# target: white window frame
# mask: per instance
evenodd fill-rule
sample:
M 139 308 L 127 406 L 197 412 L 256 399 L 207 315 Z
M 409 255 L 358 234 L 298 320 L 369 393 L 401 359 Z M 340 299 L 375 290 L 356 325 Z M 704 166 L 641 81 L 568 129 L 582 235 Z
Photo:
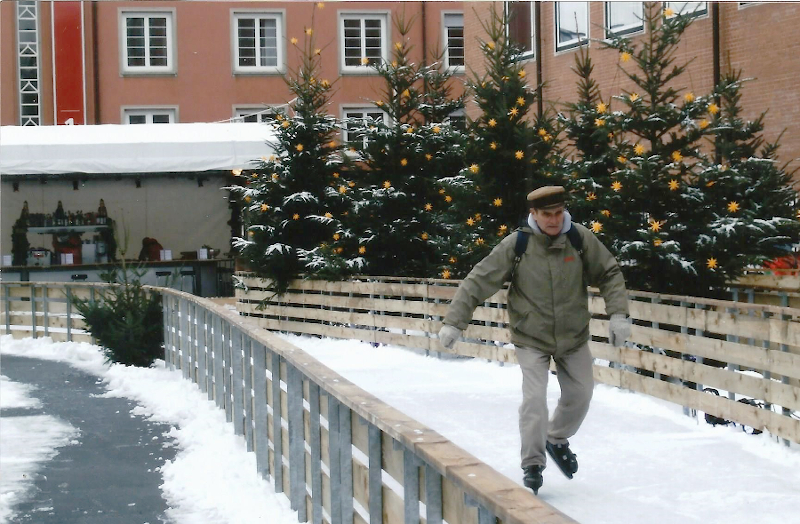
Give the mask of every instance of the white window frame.
M 674 12 L 674 16 L 681 13 L 681 9 L 688 4 L 702 4 L 702 8 L 696 9 L 690 12 L 683 13 L 685 16 L 689 16 L 699 18 L 707 17 L 709 12 L 708 2 L 697 2 L 675 1 L 666 1 L 663 6 L 665 10 L 670 7 Z
M 157 115 L 167 115 L 169 119 L 169 124 L 178 123 L 178 108 L 174 106 L 154 106 L 152 107 L 125 107 L 121 108 L 121 122 L 125 125 L 142 125 L 153 124 L 153 117 Z M 130 123 L 130 116 L 144 116 L 147 121 L 143 124 L 134 124 Z M 163 125 L 166 123 L 157 123 Z
M 386 112 L 374 105 L 369 106 L 361 105 L 343 105 L 341 108 L 341 120 L 342 124 L 341 131 L 341 143 L 349 145 L 356 140 L 350 140 L 349 134 L 347 128 L 347 123 L 350 118 L 364 118 L 371 114 L 376 115 L 380 114 L 382 116 L 384 124 L 389 125 L 390 121 L 388 114 Z M 348 116 L 353 113 L 360 113 L 362 116 Z M 364 137 L 362 146 L 366 147 L 366 137 Z
M 389 61 L 389 40 L 390 36 L 389 15 L 389 11 L 345 11 L 338 11 L 338 21 L 337 25 L 339 34 L 340 70 L 341 74 L 368 74 L 373 75 L 377 73 L 373 67 L 367 64 L 350 65 L 346 65 L 345 32 L 344 24 L 346 20 L 351 20 L 356 19 L 361 21 L 362 32 L 361 37 L 361 58 L 365 56 L 364 49 L 364 45 L 363 22 L 368 19 L 372 20 L 376 19 L 380 21 L 381 37 L 381 47 L 379 60 Z
M 606 1 L 604 6 L 605 18 L 605 31 L 606 39 L 609 39 L 614 36 L 626 36 L 644 32 L 644 2 L 612 2 Z M 612 5 L 618 5 L 623 3 L 634 3 L 639 4 L 640 8 L 639 14 L 639 21 L 634 24 L 623 25 L 618 30 L 611 30 L 611 16 L 610 9 Z
M 442 17 L 442 44 L 445 51 L 444 58 L 444 68 L 453 73 L 465 73 L 465 62 L 466 40 L 464 30 L 464 16 L 462 11 L 443 11 L 441 15 Z M 462 40 L 461 55 L 462 64 L 451 65 L 450 47 L 450 35 L 449 33 L 451 28 L 460 28 L 462 33 L 461 40 Z M 460 24 L 453 22 L 460 22 Z
M 572 50 L 584 45 L 588 45 L 590 40 L 590 6 L 588 1 L 578 2 L 567 2 L 557 1 L 553 3 L 554 5 L 554 25 L 555 33 L 554 38 L 555 42 L 555 51 L 557 54 L 561 52 Z M 559 42 L 560 28 L 560 6 L 564 3 L 576 3 L 585 5 L 585 20 L 586 34 L 584 39 L 577 38 L 564 42 Z
M 530 40 L 529 44 L 531 49 L 522 53 L 519 57 L 520 60 L 531 60 L 536 58 L 535 54 L 536 50 L 536 41 L 535 8 L 536 0 L 528 1 L 530 13 Z M 509 15 L 509 3 L 515 3 L 506 1 L 503 4 L 504 13 L 507 18 Z M 506 37 L 510 38 L 510 28 L 506 25 L 505 30 Z
M 285 63 L 286 48 L 285 43 L 285 17 L 283 11 L 277 11 L 231 10 L 231 41 L 233 74 L 283 74 L 286 68 Z M 252 19 L 257 22 L 263 19 L 271 19 L 275 21 L 276 38 L 276 65 L 262 65 L 244 66 L 239 63 L 241 49 L 239 43 L 239 21 L 243 19 Z M 256 46 L 257 55 L 260 48 Z M 262 57 L 256 56 L 257 61 Z
M 176 17 L 174 8 L 135 9 L 127 8 L 119 9 L 120 60 L 122 74 L 175 74 L 177 67 L 176 41 L 175 37 L 176 29 L 175 23 Z M 166 65 L 160 66 L 143 65 L 139 66 L 132 66 L 128 64 L 129 53 L 128 55 L 127 20 L 133 18 L 166 18 Z M 146 33 L 146 51 L 145 60 L 149 58 L 150 46 L 147 42 L 149 37 Z M 146 22 L 145 29 L 150 26 Z
M 274 115 L 277 114 L 281 107 L 277 106 L 262 105 L 260 106 L 234 106 L 233 113 L 232 122 L 239 123 L 247 122 L 244 117 L 256 117 L 256 121 L 260 123 L 265 123 L 274 120 Z

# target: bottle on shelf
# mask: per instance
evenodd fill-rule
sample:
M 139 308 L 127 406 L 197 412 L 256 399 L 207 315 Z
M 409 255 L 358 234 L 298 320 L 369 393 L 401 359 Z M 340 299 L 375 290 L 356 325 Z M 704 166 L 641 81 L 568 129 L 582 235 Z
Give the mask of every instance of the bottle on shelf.
M 63 226 L 67 225 L 66 222 L 67 218 L 65 212 L 63 208 L 62 201 L 58 200 L 57 208 L 54 214 L 54 226 Z
M 102 225 L 107 224 L 107 210 L 103 199 L 100 199 L 99 207 L 97 214 L 97 224 Z

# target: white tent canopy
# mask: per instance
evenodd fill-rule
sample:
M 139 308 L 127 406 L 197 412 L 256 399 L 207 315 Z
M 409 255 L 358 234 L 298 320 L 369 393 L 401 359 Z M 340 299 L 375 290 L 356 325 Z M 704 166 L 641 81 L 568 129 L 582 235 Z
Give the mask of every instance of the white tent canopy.
M 277 138 L 269 125 L 256 123 L 178 123 L 180 124 L 114 125 L 0 126 L 0 175 L 30 175 L 75 173 L 98 174 L 192 172 L 254 168 L 256 160 L 273 153 Z

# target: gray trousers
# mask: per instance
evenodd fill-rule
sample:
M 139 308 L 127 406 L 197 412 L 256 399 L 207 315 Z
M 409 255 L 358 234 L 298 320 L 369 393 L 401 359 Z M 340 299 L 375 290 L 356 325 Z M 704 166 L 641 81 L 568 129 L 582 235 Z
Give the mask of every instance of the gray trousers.
M 516 347 L 516 355 L 523 374 L 522 401 L 519 411 L 519 426 L 521 438 L 521 464 L 523 468 L 534 465 L 546 466 L 545 445 L 548 440 L 554 444 L 564 443 L 577 432 L 588 411 L 594 387 L 593 372 L 593 359 L 587 343 L 559 354 L 552 355 L 534 348 Z M 548 422 L 547 389 L 550 361 L 551 357 L 555 361 L 561 393 L 553 418 Z

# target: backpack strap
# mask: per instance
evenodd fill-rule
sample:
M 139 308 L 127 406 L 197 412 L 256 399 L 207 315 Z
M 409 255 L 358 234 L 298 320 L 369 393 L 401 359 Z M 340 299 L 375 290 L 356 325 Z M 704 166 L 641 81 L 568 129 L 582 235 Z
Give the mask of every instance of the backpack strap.
M 514 249 L 515 257 L 509 279 L 513 285 L 516 270 L 522 256 L 527 249 L 529 237 L 529 233 L 525 232 L 521 227 L 516 230 L 517 235 Z
M 583 239 L 580 233 L 574 225 L 566 232 L 566 235 L 573 247 L 578 253 L 581 259 L 584 285 L 589 286 L 588 270 L 583 241 Z

